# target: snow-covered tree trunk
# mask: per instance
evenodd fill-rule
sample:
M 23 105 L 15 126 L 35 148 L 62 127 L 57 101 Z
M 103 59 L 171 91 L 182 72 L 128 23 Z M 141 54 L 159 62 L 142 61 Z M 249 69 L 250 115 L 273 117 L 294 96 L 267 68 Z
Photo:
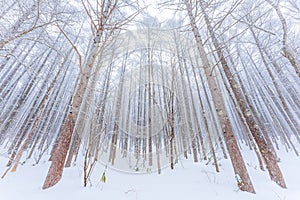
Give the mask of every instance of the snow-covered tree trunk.
M 242 178 L 243 184 L 238 182 L 238 185 L 241 190 L 250 192 L 255 193 L 252 183 L 249 176 L 245 165 L 234 134 L 233 134 L 229 119 L 226 113 L 226 109 L 224 101 L 222 98 L 222 95 L 213 76 L 211 75 L 211 71 L 210 64 L 203 46 L 202 40 L 197 26 L 195 18 L 192 11 L 192 8 L 188 0 L 184 0 L 187 12 L 190 20 L 190 24 L 192 28 L 200 55 L 203 65 L 204 69 L 213 99 L 214 104 L 219 117 L 219 121 L 222 127 L 222 131 L 233 166 L 236 175 Z
M 73 97 L 73 101 L 70 109 L 67 115 L 65 123 L 62 129 L 57 143 L 54 150 L 51 155 L 51 160 L 52 162 L 47 176 L 44 184 L 43 189 L 49 188 L 57 183 L 61 178 L 63 169 L 68 151 L 73 131 L 75 126 L 75 122 L 78 115 L 79 111 L 87 86 L 89 78 L 91 74 L 93 64 L 96 58 L 98 45 L 93 46 L 89 57 L 87 62 L 87 66 L 84 70 L 80 75 L 78 86 Z
M 89 82 L 92 78 L 95 66 L 95 62 L 106 40 L 121 26 L 125 24 L 130 20 L 130 16 L 124 20 L 119 19 L 112 19 L 120 3 L 122 3 L 117 0 L 106 0 L 95 3 L 97 8 L 89 7 L 87 6 L 93 6 L 90 4 L 86 5 L 86 4 L 83 0 L 82 4 L 87 14 L 91 21 L 93 30 L 94 36 L 93 40 L 94 42 L 89 51 L 84 65 L 82 65 L 80 59 L 80 71 L 78 84 L 72 99 L 71 107 L 66 117 L 65 123 L 60 132 L 57 142 L 54 146 L 51 155 L 51 160 L 52 162 L 48 174 L 44 183 L 43 188 L 44 189 L 48 188 L 56 184 L 61 178 L 64 166 L 69 149 L 74 129 L 78 119 L 80 108 L 87 92 L 87 89 Z M 73 45 L 74 49 L 78 51 L 76 47 Z M 94 18 L 94 17 L 96 17 L 96 23 Z
M 279 185 L 284 188 L 286 188 L 285 182 L 283 178 L 282 174 L 278 165 L 276 156 L 274 153 L 273 148 L 269 147 L 269 145 L 264 137 L 268 137 L 267 133 L 263 134 L 260 129 L 249 106 L 241 89 L 238 85 L 233 76 L 230 70 L 219 43 L 215 35 L 205 10 L 202 4 L 200 3 L 202 13 L 203 13 L 206 24 L 213 43 L 216 49 L 217 54 L 223 69 L 226 75 L 226 77 L 230 84 L 232 90 L 246 120 L 248 126 L 258 146 L 266 164 L 271 178 L 274 181 Z
M 275 3 L 270 0 L 266 0 L 266 2 L 268 2 L 276 12 L 278 16 L 282 26 L 283 35 L 282 38 L 282 48 L 283 56 L 287 58 L 294 69 L 299 78 L 300 78 L 300 67 L 297 59 L 295 56 L 287 43 L 287 23 L 285 18 L 284 17 L 279 5 L 280 1 L 279 1 L 276 3 Z

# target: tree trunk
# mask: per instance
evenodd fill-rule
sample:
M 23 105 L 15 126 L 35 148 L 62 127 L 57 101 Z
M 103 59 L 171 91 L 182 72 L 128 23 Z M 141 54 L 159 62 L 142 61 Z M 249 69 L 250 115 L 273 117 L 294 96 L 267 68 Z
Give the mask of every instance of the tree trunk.
M 282 48 L 283 56 L 287 58 L 294 69 L 296 74 L 300 79 L 300 68 L 295 57 L 291 51 L 288 44 L 287 43 L 287 24 L 285 19 L 283 15 L 279 6 L 279 2 L 275 4 L 276 3 L 272 3 L 270 0 L 266 0 L 273 8 L 276 12 L 282 25 L 283 34 L 282 39 Z
M 238 85 L 230 71 L 229 67 L 221 49 L 209 20 L 205 10 L 201 4 L 201 9 L 210 35 L 213 43 L 216 49 L 217 53 L 219 59 L 223 69 L 230 84 L 232 90 L 245 118 L 249 128 L 258 146 L 263 157 L 270 175 L 271 179 L 283 188 L 287 188 L 282 174 L 278 165 L 276 157 L 272 149 L 267 142 L 265 137 L 268 137 L 267 133 L 263 134 L 260 129 L 255 120 L 254 116 L 252 112 L 242 91 Z
M 235 174 L 242 179 L 242 183 L 238 182 L 238 186 L 241 190 L 250 192 L 255 193 L 252 183 L 249 176 L 245 165 L 240 151 L 235 137 L 232 131 L 229 120 L 226 113 L 226 108 L 224 103 L 224 99 L 222 99 L 222 95 L 219 89 L 218 89 L 216 81 L 212 75 L 211 77 L 211 71 L 209 61 L 205 52 L 198 28 L 196 24 L 195 18 L 192 12 L 192 8 L 188 0 L 184 0 L 190 21 L 192 29 L 197 45 L 198 50 L 204 66 L 204 69 L 208 82 L 213 99 L 214 104 L 219 117 L 219 121 L 222 127 L 222 130 L 229 154 L 231 159 Z
M 94 45 L 91 51 L 87 60 L 87 64 L 84 72 L 80 74 L 79 84 L 73 97 L 72 107 L 71 108 L 67 115 L 65 123 L 60 132 L 61 133 L 56 143 L 53 148 L 54 148 L 51 154 L 51 160 L 52 162 L 42 189 L 46 189 L 55 185 L 61 178 L 67 154 L 69 149 L 70 143 L 75 125 L 76 120 L 78 116 L 80 107 L 84 97 L 88 83 L 92 70 L 93 65 L 97 55 L 98 49 L 96 45 Z

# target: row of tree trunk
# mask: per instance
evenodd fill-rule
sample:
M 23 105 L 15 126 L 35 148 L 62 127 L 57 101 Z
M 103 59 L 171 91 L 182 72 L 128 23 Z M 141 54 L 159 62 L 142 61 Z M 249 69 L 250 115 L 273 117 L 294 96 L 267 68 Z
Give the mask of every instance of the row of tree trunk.
M 23 25 L 32 14 L 27 10 L 13 24 L 0 41 L 0 47 L 5 49 L 6 55 L 0 58 L 0 144 L 6 148 L 9 159 L 3 177 L 10 171 L 15 171 L 23 159 L 35 158 L 38 163 L 46 152 L 50 152 L 51 165 L 42 189 L 50 188 L 61 179 L 64 167 L 69 167 L 84 152 L 84 187 L 89 181 L 94 167 L 100 158 L 103 162 L 122 170 L 137 173 L 155 171 L 161 172 L 162 167 L 169 164 L 173 170 L 181 155 L 187 158 L 191 154 L 194 161 L 205 160 L 213 160 L 217 173 L 219 172 L 218 157 L 230 157 L 238 185 L 241 190 L 255 193 L 241 150 L 241 145 L 245 144 L 255 151 L 261 170 L 267 169 L 272 180 L 282 187 L 287 188 L 279 166 L 275 149 L 282 143 L 287 150 L 291 149 L 298 155 L 296 142 L 300 142 L 299 64 L 297 58 L 288 41 L 288 27 L 280 6 L 267 0 L 267 5 L 274 10 L 282 26 L 281 49 L 280 60 L 267 48 L 260 33 L 273 35 L 270 31 L 256 25 L 249 12 L 242 17 L 236 16 L 233 11 L 243 4 L 239 0 L 229 8 L 224 16 L 214 19 L 210 11 L 223 3 L 211 4 L 204 1 L 182 0 L 183 9 L 187 14 L 189 31 L 182 33 L 174 31 L 164 31 L 147 28 L 136 31 L 121 32 L 121 27 L 129 22 L 139 11 L 124 18 L 123 1 L 113 0 L 103 0 L 95 5 L 82 1 L 82 8 L 92 23 L 92 34 L 89 45 L 81 45 L 81 29 L 75 34 L 67 32 L 68 24 L 56 24 L 58 34 L 51 35 L 51 44 L 45 45 L 44 39 L 48 32 L 47 26 L 56 20 L 40 23 L 40 1 L 35 2 L 30 9 L 36 13 L 28 27 Z M 234 35 L 226 35 L 236 23 L 240 23 L 247 27 L 241 32 L 237 28 Z M 30 31 L 41 29 L 32 40 L 22 40 Z M 8 6 L 8 11 L 17 5 L 13 1 Z M 244 37 L 253 42 L 239 42 Z M 6 12 L 1 12 L 0 20 L 4 19 Z M 87 50 L 85 54 L 80 53 L 85 46 Z M 289 65 L 283 69 L 282 63 Z M 123 165 L 125 159 L 129 166 Z

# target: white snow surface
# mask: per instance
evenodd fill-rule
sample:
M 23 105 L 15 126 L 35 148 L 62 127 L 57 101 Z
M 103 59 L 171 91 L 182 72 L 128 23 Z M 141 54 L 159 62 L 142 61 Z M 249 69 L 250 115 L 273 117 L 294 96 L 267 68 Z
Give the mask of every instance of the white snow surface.
M 28 161 L 24 164 L 19 166 L 16 172 L 9 172 L 4 179 L 0 179 L 0 196 L 2 200 L 58 200 L 62 199 L 79 200 L 91 200 L 95 199 L 112 200 L 156 200 L 164 199 L 177 200 L 194 199 L 217 200 L 300 200 L 300 158 L 296 156 L 293 152 L 286 153 L 283 149 L 278 152 L 280 159 L 279 164 L 284 175 L 288 189 L 283 189 L 270 180 L 268 172 L 259 169 L 257 160 L 251 151 L 243 150 L 244 157 L 246 161 L 247 167 L 256 191 L 256 195 L 238 190 L 230 161 L 225 159 L 219 160 L 220 168 L 221 172 L 216 173 L 211 162 L 207 166 L 205 161 L 194 163 L 192 159 L 183 159 L 176 165 L 174 170 L 167 168 L 163 169 L 161 174 L 154 173 L 137 175 L 124 173 L 108 168 L 106 171 L 106 184 L 100 181 L 102 174 L 105 169 L 105 165 L 97 164 L 88 187 L 83 187 L 83 162 L 77 162 L 77 164 L 64 170 L 63 177 L 59 183 L 50 189 L 43 190 L 42 186 L 51 163 L 45 160 L 34 167 L 34 160 Z M 6 169 L 7 159 L 1 151 L 0 164 L 0 171 L 2 175 Z

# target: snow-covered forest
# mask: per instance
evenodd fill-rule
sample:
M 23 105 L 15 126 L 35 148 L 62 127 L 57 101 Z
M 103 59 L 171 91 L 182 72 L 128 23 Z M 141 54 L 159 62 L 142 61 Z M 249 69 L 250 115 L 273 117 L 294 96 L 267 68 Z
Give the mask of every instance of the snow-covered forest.
M 65 170 L 76 168 L 80 173 L 81 187 L 94 187 L 93 180 L 98 179 L 104 185 L 107 170 L 117 170 L 113 178 L 123 177 L 122 172 L 130 175 L 141 174 L 159 179 L 166 171 L 176 177 L 176 171 L 190 161 L 203 170 L 211 170 L 216 174 L 229 174 L 233 183 L 232 190 L 256 193 L 256 183 L 252 182 L 253 174 L 252 163 L 258 174 L 268 175 L 278 188 L 289 188 L 289 184 L 285 179 L 285 173 L 279 165 L 288 158 L 295 158 L 299 164 L 300 141 L 300 0 L 177 0 L 173 1 L 93 0 L 0 0 L 0 158 L 2 183 L 15 172 L 22 176 L 22 168 L 33 165 L 35 169 L 44 170 L 40 184 L 40 190 L 46 191 L 64 179 Z M 179 177 L 184 176 L 184 172 L 179 170 Z M 193 167 L 192 174 L 198 173 Z M 126 191 L 136 193 L 136 189 Z

